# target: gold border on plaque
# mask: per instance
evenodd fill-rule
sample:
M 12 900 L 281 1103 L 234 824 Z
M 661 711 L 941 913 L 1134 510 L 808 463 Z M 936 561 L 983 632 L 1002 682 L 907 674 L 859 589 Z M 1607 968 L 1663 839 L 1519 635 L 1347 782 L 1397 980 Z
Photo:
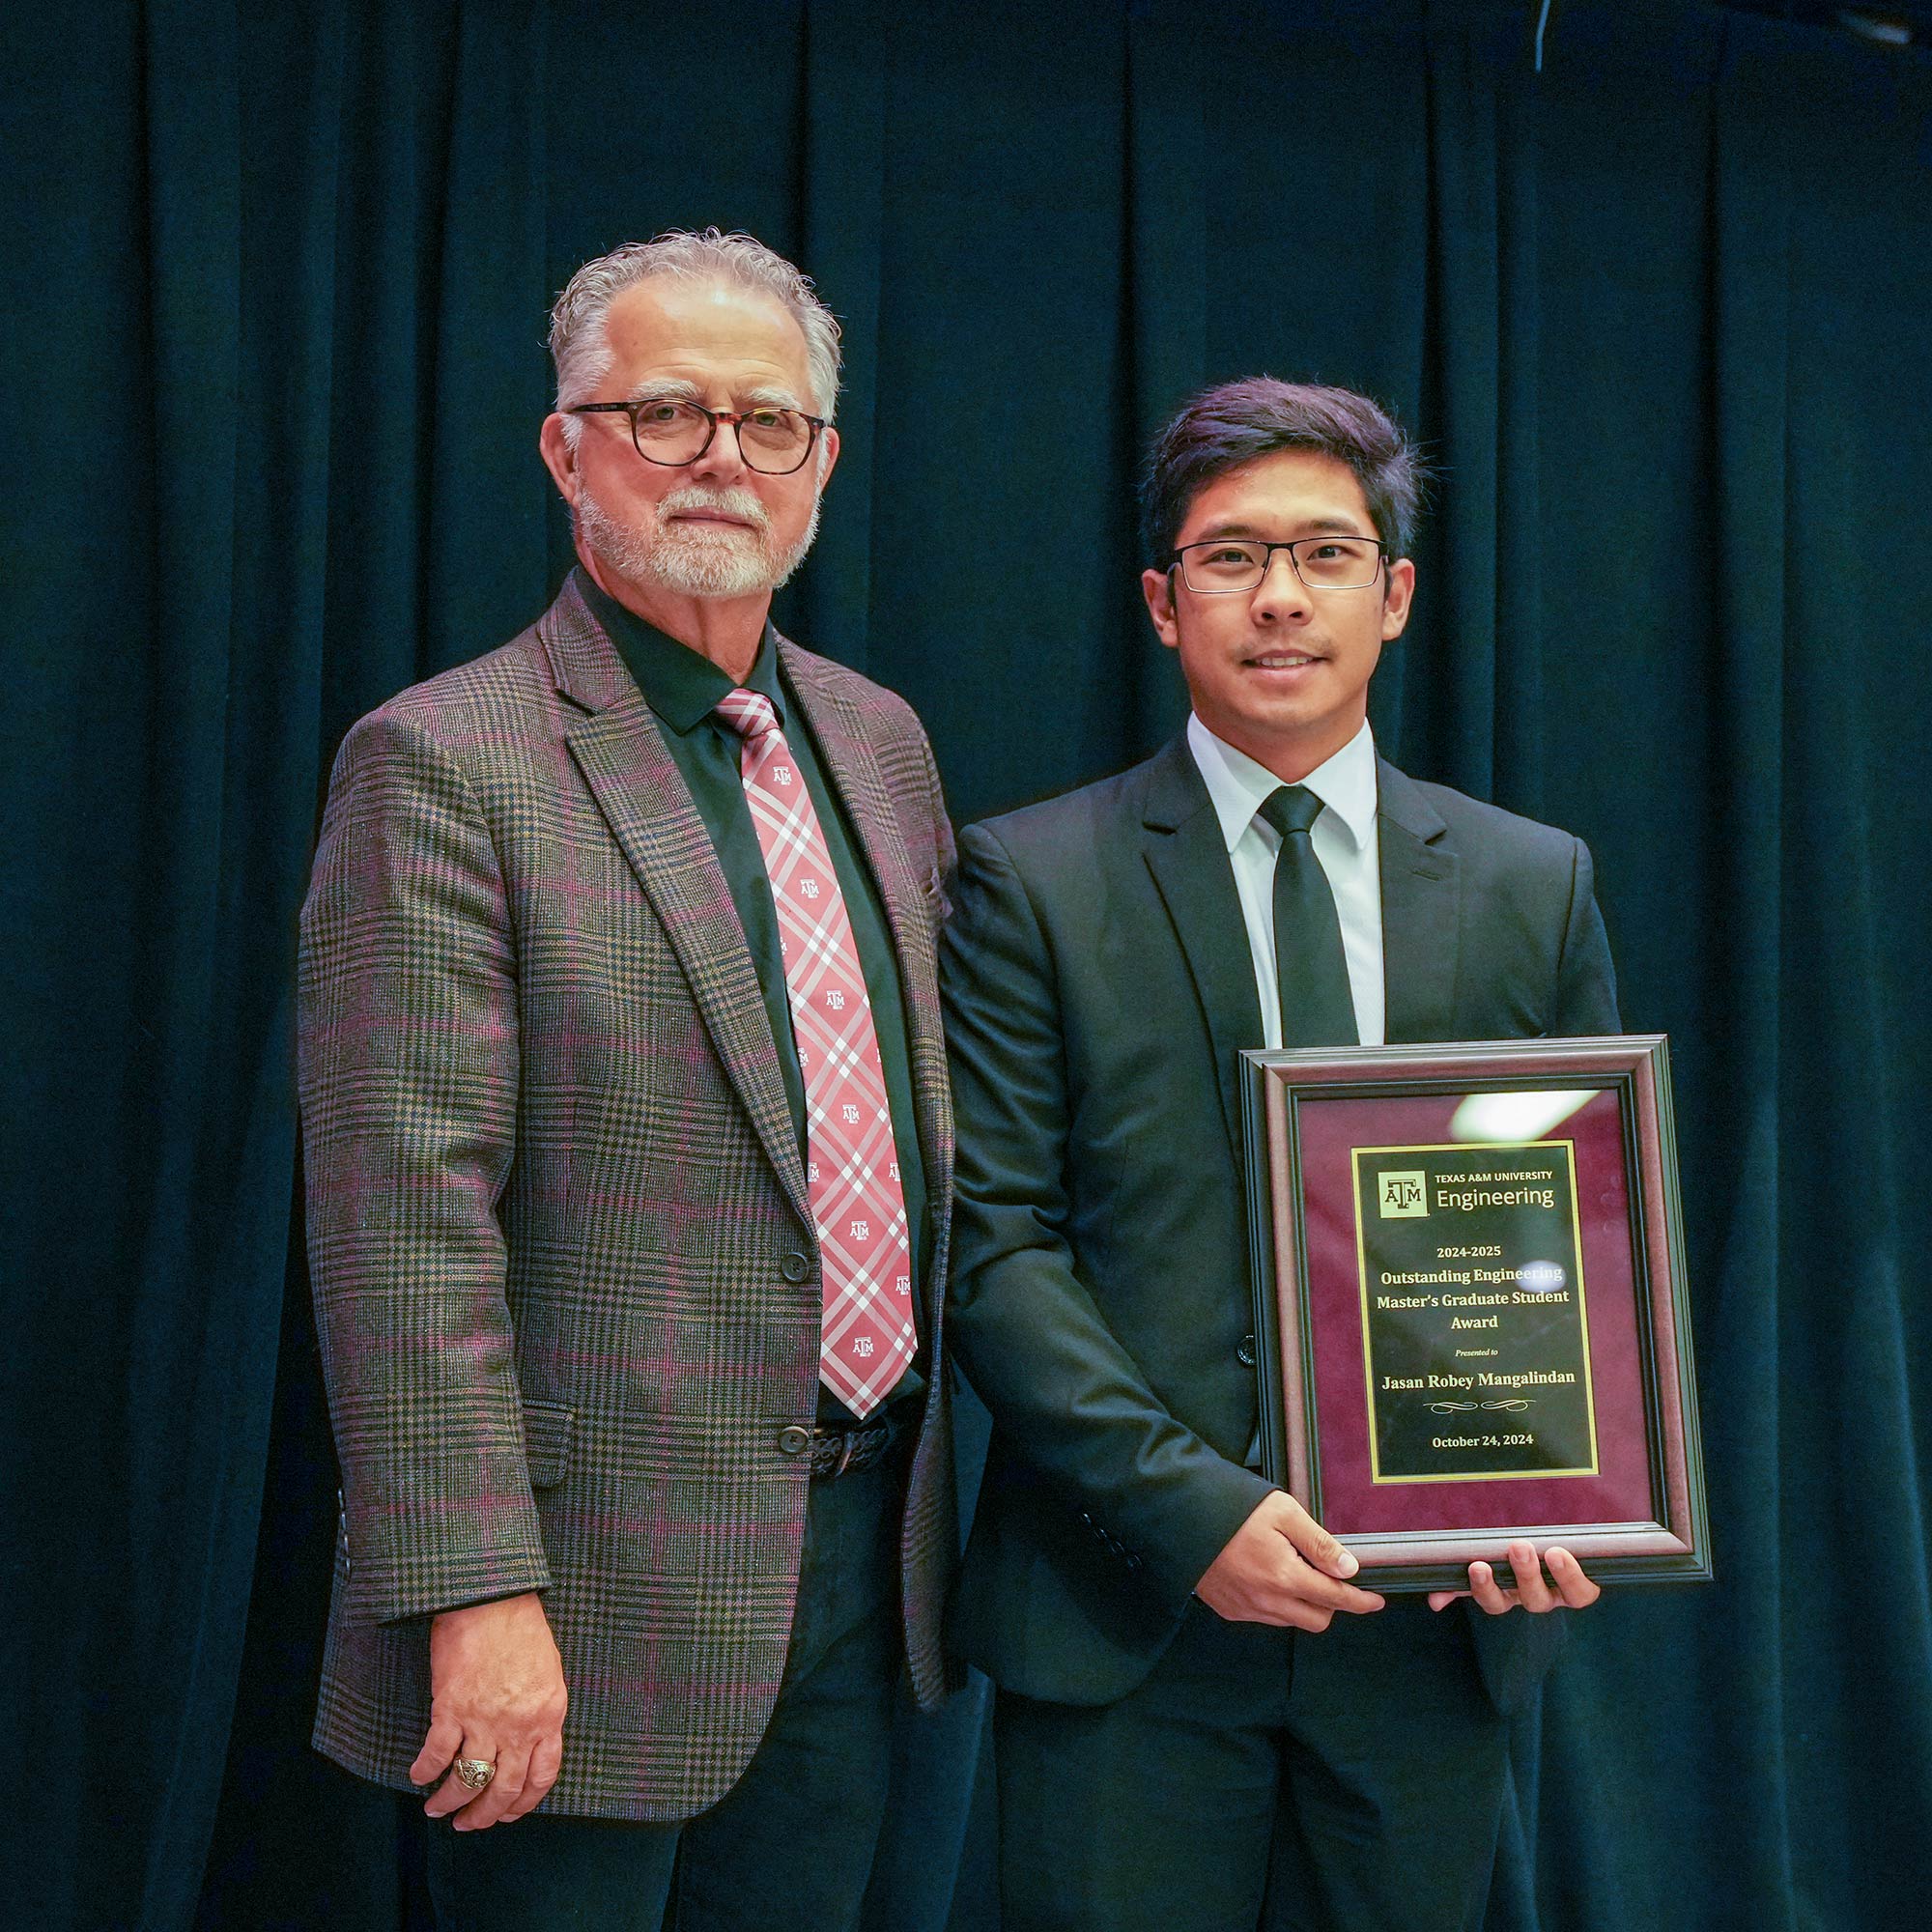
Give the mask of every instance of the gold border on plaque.
M 1575 1147 L 1574 1139 L 1548 1139 L 1521 1142 L 1467 1142 L 1350 1148 L 1351 1207 L 1355 1224 L 1366 1400 L 1368 1407 L 1368 1442 L 1373 1484 L 1379 1486 L 1451 1482 L 1471 1483 L 1591 1476 L 1601 1474 L 1601 1457 L 1597 1434 Z M 1489 1472 L 1447 1472 L 1428 1475 L 1383 1476 L 1379 1469 L 1378 1418 L 1371 1342 L 1365 1235 L 1359 1162 L 1364 1154 L 1449 1151 L 1475 1153 L 1559 1148 L 1566 1150 L 1572 1214 L 1571 1231 L 1582 1351 L 1583 1380 L 1591 1462 L 1581 1467 Z

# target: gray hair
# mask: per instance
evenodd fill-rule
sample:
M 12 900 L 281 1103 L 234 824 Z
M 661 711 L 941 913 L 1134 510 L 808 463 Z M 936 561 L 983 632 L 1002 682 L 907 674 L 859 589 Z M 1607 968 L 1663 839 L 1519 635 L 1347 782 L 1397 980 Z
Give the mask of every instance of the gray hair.
M 1144 560 L 1155 569 L 1167 565 L 1195 496 L 1219 474 L 1283 449 L 1305 449 L 1340 460 L 1355 473 L 1375 526 L 1392 560 L 1411 554 L 1429 474 L 1415 444 L 1385 411 L 1365 395 L 1338 387 L 1286 383 L 1264 376 L 1212 386 L 1189 398 L 1159 432 L 1148 454 L 1139 484 Z
M 724 281 L 775 297 L 799 325 L 805 338 L 812 411 L 829 420 L 835 415 L 840 364 L 839 324 L 800 270 L 752 236 L 710 227 L 700 231 L 668 230 L 648 242 L 629 242 L 582 265 L 572 276 L 553 307 L 549 342 L 557 377 L 556 408 L 560 411 L 587 397 L 608 370 L 611 355 L 605 324 L 609 308 L 617 294 L 648 278 L 667 276 L 691 281 Z M 574 447 L 582 418 L 565 416 L 565 435 Z

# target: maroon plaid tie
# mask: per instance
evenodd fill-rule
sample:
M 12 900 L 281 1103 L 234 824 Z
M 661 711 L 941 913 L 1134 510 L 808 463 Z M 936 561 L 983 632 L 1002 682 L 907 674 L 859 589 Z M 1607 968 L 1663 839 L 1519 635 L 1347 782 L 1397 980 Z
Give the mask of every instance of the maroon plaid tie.
M 914 1358 L 916 1336 L 907 1218 L 880 1055 L 863 972 L 837 876 L 812 802 L 766 696 L 740 688 L 720 701 L 716 711 L 742 737 L 741 777 L 769 875 L 778 914 L 791 1017 L 806 1098 L 808 1188 L 823 1263 L 820 1378 L 861 1419 L 883 1400 Z

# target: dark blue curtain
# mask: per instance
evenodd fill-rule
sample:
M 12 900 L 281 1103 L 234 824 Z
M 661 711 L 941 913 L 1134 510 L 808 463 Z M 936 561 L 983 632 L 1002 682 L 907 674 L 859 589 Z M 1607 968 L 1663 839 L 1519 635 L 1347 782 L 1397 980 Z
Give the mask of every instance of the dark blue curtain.
M 497 644 L 540 609 L 568 554 L 532 440 L 547 401 L 546 303 L 582 257 L 669 224 L 744 226 L 806 264 L 847 324 L 846 441 L 817 554 L 780 614 L 796 635 L 905 692 L 927 721 L 960 818 L 1094 777 L 1151 749 L 1182 715 L 1179 683 L 1138 611 L 1128 477 L 1140 442 L 1188 387 L 1259 368 L 1366 386 L 1421 430 L 1443 471 L 1414 626 L 1378 680 L 1377 730 L 1408 768 L 1576 829 L 1594 845 L 1631 1026 L 1673 1035 L 1719 1583 L 1697 1592 L 1617 1592 L 1581 1623 L 1520 1762 L 1492 1926 L 1861 1929 L 1912 1922 L 1932 1818 L 1932 1603 L 1925 1513 L 1928 1195 L 1918 1175 L 1932 908 L 1918 873 L 1932 691 L 1932 57 L 1703 5 L 1594 0 L 1540 5 L 1367 4 L 625 4 L 607 0 L 83 0 L 0 17 L 5 631 L 4 1122 L 6 1713 L 16 1760 L 5 1864 L 10 1919 L 31 1926 L 395 1929 L 420 1920 L 407 1823 L 305 1750 L 335 1486 L 291 1218 L 290 968 L 320 786 L 349 721 L 408 682 Z M 879 1927 L 989 1926 L 984 1768 L 972 1701 L 904 1739 L 904 1795 L 874 1889 Z

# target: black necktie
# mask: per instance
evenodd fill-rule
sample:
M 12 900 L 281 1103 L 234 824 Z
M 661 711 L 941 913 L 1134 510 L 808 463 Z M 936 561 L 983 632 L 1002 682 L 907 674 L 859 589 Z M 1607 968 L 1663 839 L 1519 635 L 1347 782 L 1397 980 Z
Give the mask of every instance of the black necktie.
M 1312 845 L 1310 828 L 1323 807 L 1321 800 L 1301 785 L 1283 785 L 1263 802 L 1258 814 L 1282 836 L 1273 880 L 1273 923 L 1283 1047 L 1308 1047 L 1359 1043 L 1359 1039 L 1337 911 L 1331 888 Z

